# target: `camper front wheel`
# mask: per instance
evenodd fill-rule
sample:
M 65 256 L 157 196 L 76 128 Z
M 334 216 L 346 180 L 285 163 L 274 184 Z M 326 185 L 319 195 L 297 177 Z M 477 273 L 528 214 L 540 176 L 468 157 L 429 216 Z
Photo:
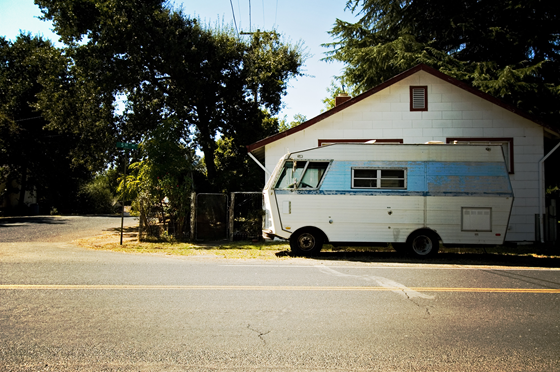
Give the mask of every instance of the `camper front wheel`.
M 413 255 L 421 257 L 426 257 L 431 256 L 437 254 L 439 247 L 439 237 L 434 233 L 430 231 L 420 231 L 413 234 L 408 240 L 409 244 L 410 251 Z
M 299 255 L 310 256 L 319 253 L 322 248 L 323 243 L 323 239 L 321 234 L 319 231 L 311 229 L 304 229 L 294 233 L 290 238 L 290 245 L 291 249 L 294 254 Z

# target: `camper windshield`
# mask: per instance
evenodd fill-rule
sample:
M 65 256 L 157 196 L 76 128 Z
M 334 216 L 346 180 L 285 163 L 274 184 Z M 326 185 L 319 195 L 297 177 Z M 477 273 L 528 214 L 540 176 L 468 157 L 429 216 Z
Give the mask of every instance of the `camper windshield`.
M 318 187 L 325 172 L 328 166 L 328 162 L 289 161 L 288 161 L 284 165 L 282 172 L 276 184 L 275 188 L 283 189 L 290 188 L 316 188 Z
M 317 188 L 324 174 L 329 163 L 323 162 L 309 162 L 301 182 L 297 187 L 304 188 Z
M 299 177 L 303 171 L 306 164 L 306 162 L 299 162 L 287 161 L 284 165 L 280 178 L 279 178 L 275 188 L 283 188 L 281 189 L 290 188 L 294 188 L 297 183 Z

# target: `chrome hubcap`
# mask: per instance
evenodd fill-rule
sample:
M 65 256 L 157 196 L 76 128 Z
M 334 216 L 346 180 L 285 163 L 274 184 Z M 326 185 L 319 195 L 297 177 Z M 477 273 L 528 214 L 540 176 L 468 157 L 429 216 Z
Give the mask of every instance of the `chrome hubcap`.
M 412 247 L 415 253 L 419 255 L 426 255 L 430 253 L 432 251 L 433 247 L 433 242 L 431 238 L 430 240 L 430 237 L 423 235 L 419 235 L 421 236 L 416 237 L 413 242 Z
M 302 251 L 309 251 L 313 249 L 315 245 L 315 238 L 312 234 L 306 233 L 305 233 L 298 237 L 298 245 Z

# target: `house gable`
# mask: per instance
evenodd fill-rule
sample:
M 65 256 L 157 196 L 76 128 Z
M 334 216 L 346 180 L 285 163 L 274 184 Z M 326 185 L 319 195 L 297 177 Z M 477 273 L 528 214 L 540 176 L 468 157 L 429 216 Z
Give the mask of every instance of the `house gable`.
M 535 241 L 534 216 L 539 213 L 539 161 L 544 157 L 544 142 L 545 136 L 556 140 L 560 139 L 559 130 L 539 121 L 528 114 L 425 65 L 419 65 L 380 85 L 292 129 L 264 139 L 247 147 L 251 155 L 263 161 L 266 169 L 272 170 L 280 158 L 287 153 L 315 147 L 326 143 L 375 141 L 410 144 L 432 141 L 467 143 L 489 143 L 502 145 L 510 175 L 510 181 L 514 190 L 515 198 L 506 241 Z M 417 103 L 410 103 L 415 96 Z M 421 92 L 411 92 L 417 88 Z
M 272 143 L 300 132 L 312 127 L 322 122 L 331 117 L 347 110 L 351 107 L 360 103 L 373 95 L 383 95 L 387 89 L 420 72 L 423 72 L 472 94 L 489 103 L 493 104 L 543 127 L 548 131 L 556 135 L 560 134 L 559 130 L 538 120 L 529 114 L 510 105 L 488 94 L 482 92 L 474 88 L 469 85 L 442 73 L 426 65 L 420 64 L 365 92 L 297 126 L 288 130 L 266 138 L 247 146 L 248 151 L 257 155 L 264 155 L 264 147 Z M 411 100 L 413 94 L 409 91 L 410 96 L 401 98 L 401 103 L 405 104 L 411 109 L 408 111 L 420 111 L 429 113 L 428 109 L 413 110 Z M 438 103 L 445 103 L 443 97 L 440 102 L 436 97 L 434 111 L 438 110 Z M 425 90 L 428 95 L 439 94 L 437 92 Z M 399 111 L 404 111 L 408 109 L 403 106 L 398 108 Z M 441 81 L 434 80 L 435 85 L 441 84 Z M 430 104 L 426 100 L 426 107 Z M 412 83 L 409 88 L 413 86 Z

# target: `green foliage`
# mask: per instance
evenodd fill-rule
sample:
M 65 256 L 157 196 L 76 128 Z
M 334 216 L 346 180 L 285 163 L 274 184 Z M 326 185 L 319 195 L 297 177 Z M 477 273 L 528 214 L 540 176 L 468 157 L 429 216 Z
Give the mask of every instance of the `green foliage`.
M 342 85 L 337 85 L 337 83 L 335 80 L 331 80 L 331 85 L 327 88 L 327 92 L 330 94 L 322 101 L 325 105 L 325 109 L 328 110 L 332 109 L 332 108 L 336 107 L 336 98 L 339 94 L 346 93 L 345 89 Z
M 79 196 L 83 204 L 82 209 L 88 213 L 107 214 L 116 212 L 115 207 L 116 201 L 117 201 L 112 189 L 111 180 L 111 173 L 115 173 L 112 169 L 101 174 L 96 175 L 94 179 L 80 187 Z
M 170 217 L 170 226 L 172 227 L 167 230 L 175 236 L 175 237 L 186 238 L 190 229 L 188 229 L 191 209 L 190 210 L 192 190 L 192 179 L 186 177 L 182 180 L 180 180 L 174 176 L 170 175 L 166 175 L 161 179 L 159 181 L 159 188 L 165 196 L 164 213 Z
M 282 43 L 280 35 L 276 31 L 268 32 L 261 32 L 259 31 L 252 34 L 251 42 L 243 47 L 243 60 L 245 72 L 248 81 L 247 88 L 253 95 L 254 101 L 273 114 L 277 113 L 281 106 L 281 97 L 286 94 L 287 82 L 290 78 L 302 75 L 300 68 L 306 55 L 303 47 L 301 43 L 294 47 L 287 44 Z
M 244 144 L 240 144 L 238 140 L 234 137 L 227 137 L 225 138 L 220 138 L 217 142 L 215 161 L 217 173 L 215 177 L 216 183 L 222 187 L 216 191 L 224 192 L 241 191 L 255 191 L 264 188 L 264 179 L 262 170 L 247 156 L 247 152 Z
M 46 91 L 45 80 L 65 69 L 65 61 L 61 51 L 52 46 L 50 41 L 28 35 L 22 33 L 13 43 L 0 36 L 0 163 L 5 169 L 3 181 L 8 184 L 17 183 L 19 187 L 9 192 L 19 194 L 17 206 L 7 206 L 21 210 L 25 209 L 24 198 L 25 191 L 33 191 L 37 196 L 42 209 L 46 211 L 55 203 L 61 211 L 71 211 L 76 204 L 77 186 L 89 177 L 89 172 L 81 166 L 73 166 L 70 158 L 76 144 L 75 138 L 70 133 L 62 133 L 50 129 L 48 119 L 38 104 L 39 98 Z M 5 194 L 5 201 L 9 200 Z
M 139 154 L 140 160 L 131 164 L 126 182 L 122 178 L 118 189 L 121 200 L 133 200 L 133 208 L 139 212 L 142 223 L 149 234 L 159 236 L 164 232 L 172 235 L 178 239 L 185 239 L 189 233 L 190 199 L 193 189 L 193 174 L 202 172 L 199 161 L 191 147 L 181 141 L 181 137 L 176 135 L 175 131 L 179 130 L 181 126 L 177 120 L 167 119 L 147 135 L 148 139 L 139 146 Z M 163 221 L 163 232 L 159 227 L 157 220 Z
M 279 132 L 282 132 L 295 127 L 307 121 L 307 117 L 304 115 L 299 113 L 294 115 L 293 120 L 289 122 L 287 120 L 287 116 L 286 116 L 281 120 L 279 122 L 278 126 Z
M 87 0 L 37 0 L 45 18 L 53 21 L 55 30 L 68 46 L 68 56 L 74 61 L 70 71 L 75 89 L 71 94 L 82 100 L 89 94 L 93 97 L 74 114 L 65 115 L 59 104 L 44 102 L 44 107 L 54 116 L 65 116 L 60 122 L 51 117 L 53 124 L 66 129 L 79 128 L 80 133 L 91 133 L 107 146 L 114 145 L 116 136 L 127 141 L 141 142 L 163 120 L 171 118 L 181 125 L 174 134 L 203 152 L 207 179 L 214 189 L 219 189 L 215 157 L 217 147 L 216 138 L 234 136 L 239 147 L 251 143 L 269 134 L 261 110 L 266 109 L 272 113 L 278 112 L 288 79 L 301 74 L 300 68 L 304 57 L 301 47 L 283 43 L 276 32 L 256 32 L 249 41 L 239 40 L 230 28 L 214 29 L 202 26 L 199 22 L 169 8 L 164 1 L 112 0 L 91 1 Z M 114 105 L 116 96 L 124 98 L 127 104 L 122 116 L 114 111 Z M 66 95 L 67 87 L 58 92 L 53 88 L 53 95 Z M 106 128 L 106 133 L 97 133 L 99 127 Z M 106 154 L 115 154 L 107 148 Z
M 143 152 L 136 153 L 135 180 L 122 192 L 130 192 L 130 197 L 137 197 L 148 190 L 152 199 L 160 196 L 163 185 L 156 184 L 157 176 L 170 175 L 188 190 L 193 189 L 193 178 L 198 187 L 207 187 L 207 191 L 250 186 L 255 167 L 247 164 L 245 145 L 278 131 L 278 122 L 262 112 L 278 113 L 289 79 L 302 74 L 300 69 L 305 56 L 301 45 L 289 45 L 275 32 L 256 32 L 249 40 L 239 40 L 230 28 L 213 29 L 173 9 L 163 0 L 36 0 L 43 13 L 43 18 L 53 22 L 54 29 L 66 46 L 62 51 L 40 38 L 22 34 L 14 44 L 0 37 L 0 162 L 6 171 L 2 181 L 19 181 L 20 202 L 26 190 L 37 190 L 47 208 L 54 204 L 64 212 L 75 204 L 78 195 L 87 199 L 92 209 L 103 209 L 94 199 L 110 199 L 96 179 L 80 189 L 80 185 L 113 164 L 124 162 L 115 146 L 117 141 L 143 143 Z M 195 149 L 202 150 L 204 167 L 194 155 Z M 227 138 L 227 151 L 220 150 L 219 138 Z M 236 173 L 244 175 L 238 185 L 232 182 Z M 118 107 L 121 100 L 125 102 L 124 111 Z
M 340 82 L 352 88 L 352 94 L 356 95 L 419 63 L 425 63 L 447 74 L 469 83 L 481 90 L 551 122 L 556 121 L 560 116 L 559 104 L 560 82 L 560 26 L 557 3 L 553 0 L 510 0 L 488 1 L 468 0 L 454 1 L 436 0 L 427 2 L 380 0 L 349 0 L 346 7 L 362 17 L 355 24 L 338 20 L 330 33 L 337 41 L 325 45 L 331 48 L 326 59 L 344 62 L 346 66 Z

